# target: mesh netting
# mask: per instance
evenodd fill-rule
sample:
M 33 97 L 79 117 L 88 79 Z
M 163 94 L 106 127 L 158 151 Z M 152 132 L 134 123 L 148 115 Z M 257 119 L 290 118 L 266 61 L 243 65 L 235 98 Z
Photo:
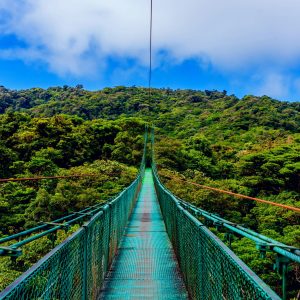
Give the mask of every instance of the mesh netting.
M 62 299 L 97 299 L 103 283 L 104 277 L 110 266 L 117 250 L 120 241 L 139 192 L 145 168 L 145 149 L 140 171 L 135 181 L 112 201 L 108 204 L 104 205 L 102 210 L 98 213 L 80 229 L 49 253 L 1 293 L 0 294 L 0 299 L 12 299 L 16 300 L 26 299 L 30 300 L 37 299 L 47 299 L 51 300 Z
M 205 227 L 202 223 L 181 207 L 175 197 L 161 184 L 154 165 L 153 169 L 155 186 L 163 216 L 169 237 L 173 245 L 186 286 L 192 299 L 276 299 L 280 299 L 271 289 L 248 268 L 224 243 Z
M 98 299 L 105 276 L 113 260 L 138 194 L 145 168 L 145 159 L 143 159 L 140 172 L 136 180 L 115 199 L 107 205 L 86 224 L 47 255 L 0 294 L 0 299 L 52 299 Z M 174 248 L 185 283 L 191 299 L 281 299 L 261 280 L 228 248 L 198 220 L 180 206 L 179 202 L 160 182 L 154 164 L 153 169 L 155 187 L 168 234 Z

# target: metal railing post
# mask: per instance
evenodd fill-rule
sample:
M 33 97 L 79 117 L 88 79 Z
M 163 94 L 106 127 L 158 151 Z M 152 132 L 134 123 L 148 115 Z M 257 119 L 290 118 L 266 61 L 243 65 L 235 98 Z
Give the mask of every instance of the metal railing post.
M 88 261 L 87 256 L 88 248 L 87 250 L 88 240 L 88 227 L 85 223 L 83 226 L 84 230 L 84 243 L 83 248 L 84 246 L 83 257 L 83 276 L 82 280 L 83 280 L 82 300 L 88 300 L 87 281 L 87 269 Z

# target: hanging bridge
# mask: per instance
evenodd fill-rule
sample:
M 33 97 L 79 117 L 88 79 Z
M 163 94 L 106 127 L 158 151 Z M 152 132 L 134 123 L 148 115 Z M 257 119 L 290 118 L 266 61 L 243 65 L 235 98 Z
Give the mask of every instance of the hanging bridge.
M 71 215 L 0 240 L 0 243 L 8 242 L 17 238 L 22 240 L 12 245 L 0 248 L 0 255 L 21 256 L 21 246 L 80 220 L 88 220 L 74 233 L 44 257 L 8 287 L 0 293 L 0 299 L 138 299 L 281 299 L 278 295 L 242 262 L 232 251 L 199 220 L 199 216 L 212 223 L 225 228 L 231 232 L 248 238 L 254 241 L 262 252 L 271 251 L 276 253 L 283 280 L 283 298 L 286 298 L 286 275 L 288 264 L 292 261 L 300 263 L 300 251 L 221 218 L 208 213 L 176 197 L 166 189 L 160 179 L 153 159 L 151 167 L 146 167 L 147 134 L 140 171 L 134 182 L 114 199 L 103 205 L 97 205 Z M 26 235 L 30 237 L 20 239 Z

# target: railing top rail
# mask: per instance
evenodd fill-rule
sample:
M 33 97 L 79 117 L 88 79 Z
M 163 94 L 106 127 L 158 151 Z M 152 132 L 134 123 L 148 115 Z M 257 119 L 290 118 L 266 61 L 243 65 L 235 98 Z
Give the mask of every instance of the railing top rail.
M 145 168 L 146 151 L 147 141 L 147 133 L 146 131 L 144 150 L 140 168 L 136 179 L 113 199 L 107 203 L 103 204 L 99 210 L 94 213 L 79 229 L 58 245 L 2 291 L 0 293 L 0 299 L 54 299 L 93 299 L 98 297 L 102 283 L 104 279 L 103 275 L 108 271 L 118 247 L 119 242 L 139 192 Z M 97 260 L 97 269 L 94 264 Z
M 152 143 L 152 170 L 157 183 L 165 193 L 167 193 L 174 202 L 178 208 L 182 210 L 189 218 L 193 217 L 193 223 L 198 224 L 200 232 L 201 231 L 205 230 L 207 235 L 212 235 L 218 242 L 218 243 L 224 251 L 229 253 L 235 260 L 237 264 L 241 266 L 244 271 L 248 269 L 247 273 L 257 282 L 260 282 L 259 286 L 263 288 L 268 294 L 272 296 L 271 299 L 281 299 L 255 274 L 216 236 L 203 224 L 199 221 L 198 217 L 202 217 L 211 222 L 212 226 L 216 226 L 217 228 L 224 227 L 227 232 L 245 237 L 255 242 L 256 243 L 256 247 L 261 253 L 263 258 L 267 251 L 277 254 L 275 267 L 282 279 L 282 289 L 283 299 L 287 299 L 287 288 L 286 281 L 287 283 L 288 264 L 292 262 L 300 263 L 300 249 L 295 247 L 289 246 L 237 224 L 231 222 L 197 207 L 177 197 L 163 185 L 159 177 L 158 171 L 156 166 L 154 152 L 154 130 L 152 130 L 152 135 L 151 139 Z
M 289 246 L 285 244 L 258 233 L 252 230 L 231 222 L 212 213 L 206 211 L 190 203 L 185 201 L 174 195 L 170 192 L 177 200 L 180 205 L 194 213 L 197 216 L 201 216 L 210 221 L 221 227 L 223 227 L 232 232 L 247 238 L 255 242 L 258 248 L 262 251 L 272 251 L 285 257 L 295 262 L 300 263 L 300 249 L 295 247 Z M 154 157 L 154 134 L 152 131 L 152 153 L 153 165 L 159 181 L 160 181 Z M 241 195 L 239 194 L 231 193 L 234 195 Z
M 154 164 L 152 169 L 155 178 L 158 184 L 169 196 L 176 204 L 177 208 L 182 211 L 184 215 L 185 215 L 202 231 L 222 249 L 223 253 L 227 256 L 228 260 L 233 261 L 238 267 L 241 272 L 259 289 L 266 297 L 262 297 L 262 299 L 270 299 L 277 300 L 281 299 L 271 288 L 250 269 L 242 260 L 238 258 L 236 254 L 231 250 L 215 235 L 202 223 L 185 208 L 181 205 L 181 201 L 170 191 L 164 186 L 160 180 Z
M 6 256 L 19 257 L 22 253 L 21 247 L 33 241 L 41 238 L 57 231 L 61 229 L 67 228 L 83 220 L 88 220 L 100 211 L 102 210 L 103 206 L 108 203 L 112 203 L 122 195 L 126 190 L 132 186 L 139 177 L 145 166 L 146 154 L 146 150 L 148 138 L 147 127 L 146 128 L 144 138 L 144 147 L 143 154 L 139 170 L 135 180 L 126 188 L 117 195 L 112 198 L 104 204 L 103 203 L 88 207 L 80 211 L 71 213 L 71 214 L 52 221 L 53 222 L 41 222 L 42 224 L 15 234 L 5 237 L 0 239 L 0 256 Z M 1 246 L 1 244 L 16 240 L 26 236 L 30 236 L 26 238 L 11 245 L 7 246 Z
M 244 227 L 238 224 L 233 223 L 213 214 L 199 208 L 177 197 L 176 197 L 179 202 L 183 207 L 188 209 L 192 211 L 195 215 L 204 217 L 206 219 L 212 221 L 216 226 L 223 227 L 232 232 L 247 238 L 255 242 L 259 246 L 266 246 L 265 250 L 272 251 L 284 256 L 295 262 L 300 263 L 300 249 L 295 247 L 289 246 L 285 244 L 258 233 L 250 229 Z

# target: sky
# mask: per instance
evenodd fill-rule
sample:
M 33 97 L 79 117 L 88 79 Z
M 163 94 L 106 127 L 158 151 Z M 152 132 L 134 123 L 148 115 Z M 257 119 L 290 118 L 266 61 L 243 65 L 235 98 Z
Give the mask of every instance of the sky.
M 153 77 L 152 86 L 157 87 L 227 90 L 228 94 L 235 94 L 240 97 L 250 94 L 257 95 L 267 95 L 280 100 L 300 101 L 300 0 L 294 0 L 169 0 L 153 0 Z M 50 86 L 83 84 L 86 89 L 94 90 L 121 85 L 130 86 L 148 86 L 149 46 L 149 22 L 150 0 L 12 0 L 0 0 L 0 84 L 12 89 L 21 89 L 35 87 L 46 88 Z

